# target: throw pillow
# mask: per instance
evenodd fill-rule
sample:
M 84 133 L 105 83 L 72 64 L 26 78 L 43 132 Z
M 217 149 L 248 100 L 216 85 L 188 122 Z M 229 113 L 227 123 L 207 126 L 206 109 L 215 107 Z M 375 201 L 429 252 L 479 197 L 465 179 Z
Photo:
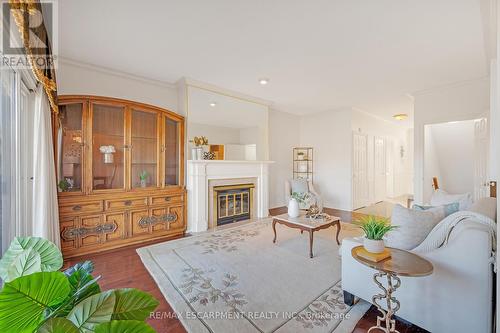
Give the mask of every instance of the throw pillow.
M 291 189 L 292 193 L 296 192 L 297 193 L 307 193 L 309 192 L 308 187 L 308 183 L 306 179 L 293 179 L 291 180 L 290 181 Z
M 486 198 L 482 198 L 475 202 L 469 209 L 469 211 L 478 213 L 486 216 L 490 218 L 495 221 L 497 220 L 497 198 L 487 197 Z
M 427 206 L 415 204 L 413 205 L 413 209 L 423 211 L 428 210 L 432 210 L 441 209 L 444 211 L 445 217 L 459 211 L 459 205 L 458 201 L 453 203 L 448 204 L 441 206 Z
M 410 250 L 418 246 L 427 236 L 431 231 L 444 217 L 444 209 L 421 211 L 406 208 L 400 205 L 396 205 L 394 208 L 392 213 L 391 224 L 399 227 L 388 233 L 386 237 L 386 245 L 390 247 L 406 250 Z
M 470 193 L 456 194 L 450 194 L 443 190 L 439 189 L 433 192 L 430 202 L 431 206 L 440 206 L 448 204 L 455 202 L 459 202 L 459 210 L 467 210 L 472 204 L 472 197 Z

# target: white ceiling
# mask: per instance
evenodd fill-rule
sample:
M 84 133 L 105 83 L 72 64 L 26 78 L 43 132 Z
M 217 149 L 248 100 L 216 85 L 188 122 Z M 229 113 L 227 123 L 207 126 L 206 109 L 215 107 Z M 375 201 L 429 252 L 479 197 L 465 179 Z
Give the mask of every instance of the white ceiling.
M 240 129 L 255 127 L 260 127 L 264 124 L 267 124 L 267 106 L 220 94 L 215 93 L 207 90 L 194 87 L 188 87 L 188 101 L 189 105 L 188 118 L 188 122 L 208 125 Z M 216 103 L 213 107 L 209 104 Z
M 302 114 L 346 107 L 355 107 L 387 119 L 396 113 L 412 113 L 412 100 L 405 94 L 458 81 L 487 76 L 487 69 L 479 0 L 314 0 L 309 1 L 301 0 L 147 0 L 65 0 L 59 2 L 59 54 L 64 57 L 162 81 L 173 82 L 185 76 L 271 101 L 278 110 Z M 257 80 L 262 77 L 270 78 L 270 85 L 260 86 Z

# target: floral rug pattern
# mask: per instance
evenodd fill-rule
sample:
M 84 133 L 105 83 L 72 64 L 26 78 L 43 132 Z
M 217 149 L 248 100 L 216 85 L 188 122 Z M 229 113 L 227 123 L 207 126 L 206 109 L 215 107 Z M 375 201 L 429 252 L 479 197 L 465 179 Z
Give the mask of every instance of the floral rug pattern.
M 231 252 L 238 250 L 238 243 L 245 242 L 247 238 L 252 237 L 259 235 L 259 230 L 245 230 L 235 229 L 221 234 L 215 233 L 212 234 L 206 239 L 194 242 L 193 244 L 198 246 L 202 246 L 204 250 L 203 254 L 212 254 L 220 251 Z
M 327 230 L 316 232 L 314 242 L 314 258 L 309 258 L 309 238 L 297 230 L 282 226 L 277 227 L 278 241 L 273 243 L 274 234 L 270 218 L 262 221 L 215 231 L 203 233 L 177 240 L 149 246 L 138 250 L 142 260 L 186 329 L 189 333 L 223 333 L 228 332 L 251 333 L 350 333 L 369 305 L 361 302 L 352 308 L 344 304 L 341 286 L 341 262 L 335 236 Z M 356 235 L 360 231 L 342 228 L 343 235 Z
M 210 273 L 215 273 L 214 269 L 207 271 L 197 268 L 185 268 L 183 272 L 184 283 L 180 285 L 183 293 L 190 296 L 189 301 L 191 303 L 199 303 L 200 305 L 207 306 L 209 302 L 214 303 L 220 301 L 225 303 L 229 311 L 235 311 L 248 302 L 244 299 L 245 295 L 235 288 L 238 284 L 237 280 L 237 276 L 228 273 L 224 274 L 222 281 L 223 289 L 216 288 L 212 282 L 214 280 L 206 275 Z

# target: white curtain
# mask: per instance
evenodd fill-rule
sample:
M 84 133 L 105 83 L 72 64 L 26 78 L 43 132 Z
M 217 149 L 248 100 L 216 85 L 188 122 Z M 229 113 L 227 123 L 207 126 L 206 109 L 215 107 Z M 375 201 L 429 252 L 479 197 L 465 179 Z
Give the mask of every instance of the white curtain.
M 1 81 L 0 100 L 0 197 L 0 257 L 8 247 L 16 232 L 15 228 L 16 212 L 15 188 L 16 172 L 15 135 L 16 129 L 13 125 L 15 122 L 15 74 L 13 70 L 0 65 L 0 77 Z
M 51 241 L 60 247 L 58 204 L 57 199 L 56 176 L 52 136 L 51 117 L 51 113 L 48 98 L 42 86 L 40 84 L 36 91 L 34 121 L 34 143 L 33 147 L 34 161 L 33 186 L 33 232 L 34 236 L 43 237 Z

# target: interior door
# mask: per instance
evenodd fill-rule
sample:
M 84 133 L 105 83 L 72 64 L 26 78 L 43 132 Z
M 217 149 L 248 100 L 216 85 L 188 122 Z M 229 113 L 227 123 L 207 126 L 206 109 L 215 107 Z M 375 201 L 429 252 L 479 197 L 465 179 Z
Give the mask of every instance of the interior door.
M 384 138 L 380 137 L 375 137 L 374 140 L 374 196 L 376 202 L 383 201 L 386 197 L 387 184 L 386 155 L 386 142 Z
M 490 196 L 489 195 L 489 142 L 488 123 L 486 117 L 481 119 L 477 119 L 474 124 L 475 128 L 474 136 L 475 138 L 475 143 L 474 174 L 474 202 L 481 198 Z
M 386 196 L 390 198 L 395 197 L 395 172 L 394 168 L 395 152 L 395 144 L 394 140 L 390 138 L 386 138 L 385 144 L 386 146 Z
M 353 135 L 353 180 L 352 184 L 353 196 L 353 209 L 357 209 L 368 205 L 369 198 L 367 170 L 367 136 L 355 133 Z

